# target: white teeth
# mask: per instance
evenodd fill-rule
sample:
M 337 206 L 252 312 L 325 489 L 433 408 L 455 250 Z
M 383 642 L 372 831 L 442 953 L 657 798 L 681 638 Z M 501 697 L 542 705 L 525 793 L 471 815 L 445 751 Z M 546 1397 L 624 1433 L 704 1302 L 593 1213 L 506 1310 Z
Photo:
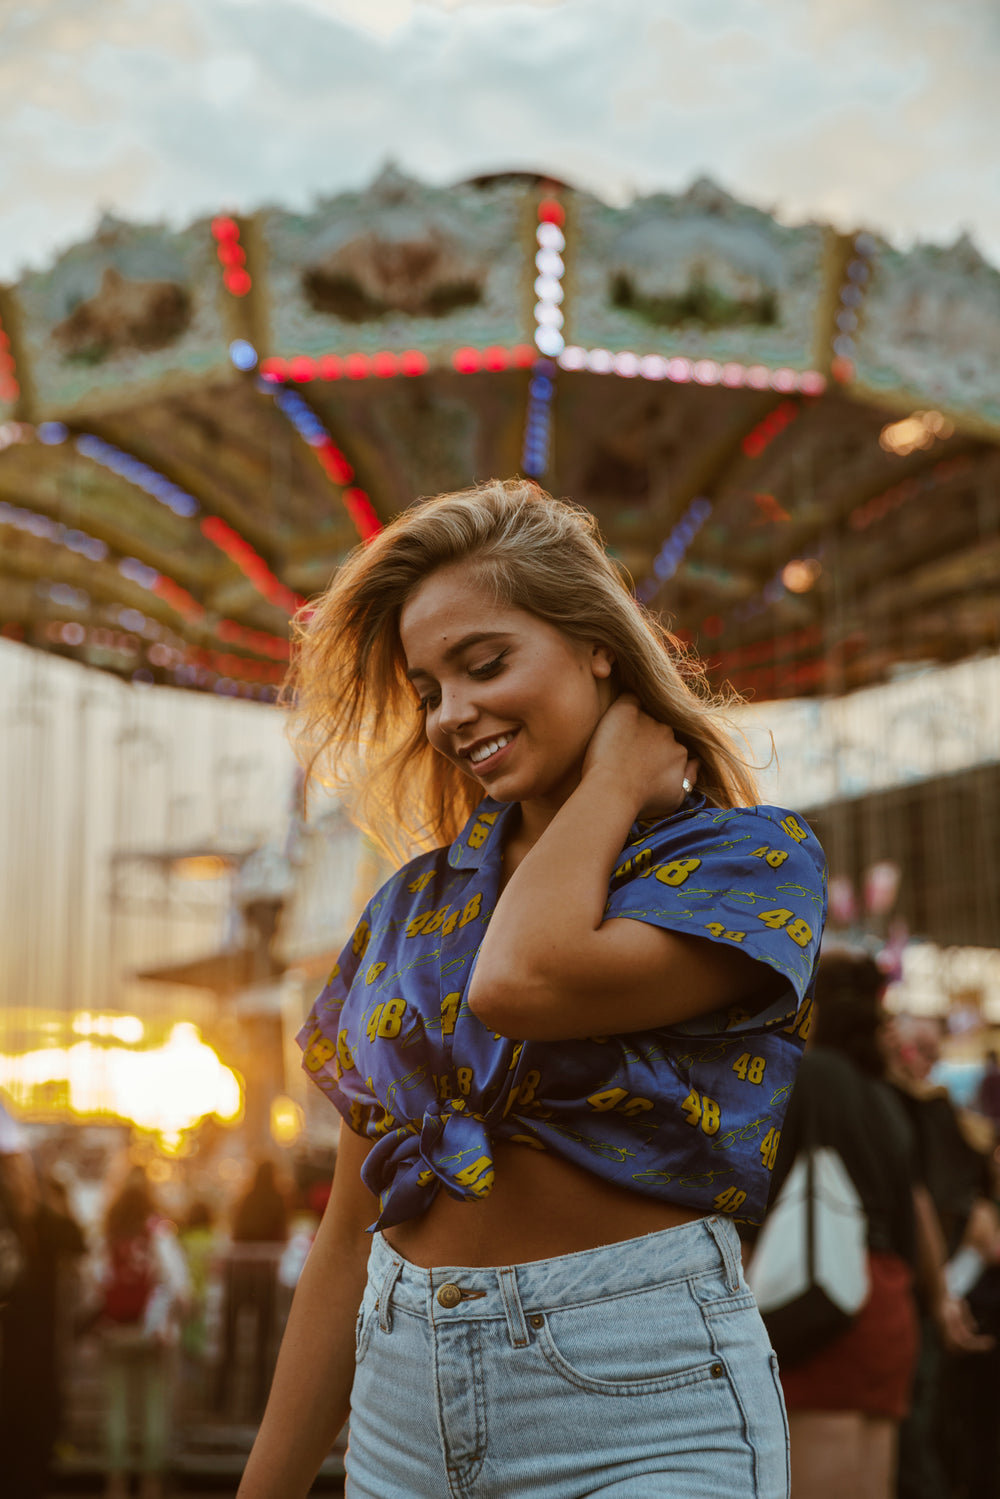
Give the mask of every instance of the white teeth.
M 470 759 L 474 765 L 480 763 L 494 754 L 501 748 L 508 744 L 513 737 L 513 734 L 506 734 L 494 741 L 489 742 L 470 753 Z

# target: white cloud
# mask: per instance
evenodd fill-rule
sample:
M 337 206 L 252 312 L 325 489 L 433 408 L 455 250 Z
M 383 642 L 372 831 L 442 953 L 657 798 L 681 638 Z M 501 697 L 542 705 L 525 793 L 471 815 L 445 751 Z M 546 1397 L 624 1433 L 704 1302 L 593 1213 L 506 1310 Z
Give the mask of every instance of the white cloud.
M 304 207 L 313 196 L 365 184 L 387 157 L 423 179 L 445 182 L 486 170 L 542 168 L 620 202 L 635 190 L 679 189 L 705 171 L 737 194 L 796 219 L 828 216 L 904 237 L 946 238 L 969 226 L 982 247 L 1000 260 L 1000 205 L 993 145 L 1000 136 L 1000 92 L 994 87 L 1000 42 L 990 0 L 968 0 L 959 14 L 941 0 L 720 0 L 465 0 L 87 0 L 37 0 L 29 7 L 0 2 L 0 278 L 92 229 L 100 205 L 128 217 L 165 217 L 177 224 L 222 205 L 249 209 L 269 201 Z

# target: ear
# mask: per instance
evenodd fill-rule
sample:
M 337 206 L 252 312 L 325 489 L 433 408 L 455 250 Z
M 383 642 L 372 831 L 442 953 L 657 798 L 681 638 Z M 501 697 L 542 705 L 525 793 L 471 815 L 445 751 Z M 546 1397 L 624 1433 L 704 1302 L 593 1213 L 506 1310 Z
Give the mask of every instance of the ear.
M 591 668 L 593 676 L 597 679 L 609 679 L 614 669 L 616 658 L 610 647 L 596 642 L 591 648 Z

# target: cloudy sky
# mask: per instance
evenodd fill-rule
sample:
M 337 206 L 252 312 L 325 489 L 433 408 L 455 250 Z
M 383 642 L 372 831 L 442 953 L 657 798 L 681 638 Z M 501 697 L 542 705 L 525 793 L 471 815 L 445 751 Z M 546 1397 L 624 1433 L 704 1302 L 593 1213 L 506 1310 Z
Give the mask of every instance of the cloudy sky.
M 0 279 L 47 261 L 59 247 L 90 234 L 100 210 L 179 223 L 220 206 L 305 205 L 315 196 L 366 183 L 388 157 L 423 179 L 443 183 L 492 168 L 542 168 L 619 202 L 638 191 L 683 189 L 700 172 L 712 175 L 732 191 L 793 221 L 812 216 L 879 229 L 899 240 L 947 241 L 966 228 L 989 257 L 1000 263 L 1000 74 L 1000 8 L 991 0 L 600 0 L 0 0 Z

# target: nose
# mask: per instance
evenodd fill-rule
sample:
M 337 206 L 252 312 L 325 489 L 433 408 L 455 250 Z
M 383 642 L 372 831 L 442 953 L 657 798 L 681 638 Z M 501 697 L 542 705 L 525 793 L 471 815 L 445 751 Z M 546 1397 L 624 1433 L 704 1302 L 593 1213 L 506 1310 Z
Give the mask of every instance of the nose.
M 463 729 L 474 720 L 477 711 L 460 684 L 441 684 L 441 699 L 437 715 L 437 728 L 445 734 L 453 734 Z

